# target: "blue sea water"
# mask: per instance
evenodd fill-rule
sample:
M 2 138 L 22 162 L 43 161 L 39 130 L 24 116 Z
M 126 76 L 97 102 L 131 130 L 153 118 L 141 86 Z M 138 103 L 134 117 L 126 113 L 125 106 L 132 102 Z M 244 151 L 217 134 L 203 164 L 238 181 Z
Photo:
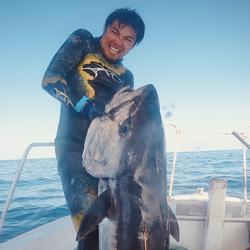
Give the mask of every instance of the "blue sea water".
M 0 242 L 3 242 L 29 230 L 51 221 L 69 214 L 62 190 L 60 179 L 57 172 L 56 159 L 33 159 L 27 160 L 19 181 L 10 207 L 7 215 L 3 229 L 0 233 Z M 228 195 L 239 197 L 243 197 L 242 150 L 226 150 L 224 151 L 203 151 L 178 153 L 176 167 L 173 194 L 190 193 L 195 192 L 197 188 L 204 187 L 205 191 L 208 191 L 209 185 L 209 181 L 212 177 L 226 179 L 228 183 Z M 2 212 L 5 200 L 6 200 L 11 184 L 20 161 L 16 160 L 9 160 L 7 161 L 0 161 L 0 211 Z M 167 159 L 168 184 L 172 166 L 173 154 L 169 153 Z M 247 165 L 250 162 L 249 151 L 247 151 Z M 250 190 L 250 183 L 248 183 L 248 190 Z M 249 176 L 250 170 L 247 171 Z

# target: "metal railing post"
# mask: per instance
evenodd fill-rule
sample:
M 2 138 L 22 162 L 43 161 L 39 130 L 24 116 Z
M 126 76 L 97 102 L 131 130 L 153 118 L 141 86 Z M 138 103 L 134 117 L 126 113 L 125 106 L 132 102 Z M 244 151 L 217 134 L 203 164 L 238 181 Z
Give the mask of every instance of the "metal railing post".
M 172 196 L 174 180 L 176 166 L 177 154 L 178 150 L 177 152 L 177 143 L 178 131 L 176 125 L 171 123 L 167 123 L 165 124 L 166 128 L 167 126 L 171 126 L 175 129 L 175 133 L 174 150 L 173 161 L 172 166 L 172 170 L 170 180 L 170 182 L 168 196 L 170 197 Z
M 247 166 L 246 151 L 246 147 L 247 146 L 243 145 L 243 178 L 244 192 L 243 201 L 246 202 L 247 202 Z
M 46 143 L 32 143 L 26 147 L 25 152 L 24 150 L 23 156 L 20 163 L 15 175 L 14 179 L 12 182 L 12 184 L 6 201 L 4 205 L 3 211 L 1 215 L 0 222 L 0 232 L 2 228 L 5 220 L 6 215 L 12 199 L 16 187 L 17 181 L 18 181 L 22 171 L 24 165 L 28 155 L 30 151 L 33 147 L 42 147 L 47 146 L 45 147 L 54 146 L 54 143 L 48 142 L 44 142 Z
M 242 134 L 238 133 L 235 131 L 233 131 L 232 134 L 237 139 L 243 144 L 243 193 L 244 191 L 243 197 L 243 201 L 246 202 L 247 202 L 248 198 L 247 197 L 247 165 L 246 150 L 247 148 L 250 149 L 250 144 L 246 141 L 246 137 Z

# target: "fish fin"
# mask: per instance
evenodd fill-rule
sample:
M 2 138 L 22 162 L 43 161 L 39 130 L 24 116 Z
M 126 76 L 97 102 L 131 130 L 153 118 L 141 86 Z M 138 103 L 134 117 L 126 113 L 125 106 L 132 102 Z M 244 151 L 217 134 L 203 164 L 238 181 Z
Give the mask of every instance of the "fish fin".
M 179 242 L 180 236 L 179 227 L 177 219 L 173 211 L 170 207 L 169 205 L 168 207 L 168 212 L 169 218 L 168 216 L 169 223 L 170 233 L 177 242 Z
M 77 234 L 76 239 L 77 240 L 85 239 L 88 234 L 93 231 L 100 222 L 106 217 L 107 217 L 111 202 L 111 191 L 109 187 L 106 191 L 105 191 L 99 196 L 97 198 L 92 204 L 84 215 L 79 227 Z

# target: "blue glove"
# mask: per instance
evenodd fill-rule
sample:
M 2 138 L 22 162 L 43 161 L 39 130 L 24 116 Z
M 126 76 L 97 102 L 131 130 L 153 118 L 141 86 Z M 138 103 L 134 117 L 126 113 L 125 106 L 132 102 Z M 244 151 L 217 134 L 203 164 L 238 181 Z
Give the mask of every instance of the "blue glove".
M 101 112 L 97 109 L 95 105 L 88 97 L 84 96 L 77 102 L 77 104 L 75 106 L 75 110 L 80 113 L 84 115 L 83 116 L 91 121 L 98 116 L 101 116 L 102 114 L 102 112 Z

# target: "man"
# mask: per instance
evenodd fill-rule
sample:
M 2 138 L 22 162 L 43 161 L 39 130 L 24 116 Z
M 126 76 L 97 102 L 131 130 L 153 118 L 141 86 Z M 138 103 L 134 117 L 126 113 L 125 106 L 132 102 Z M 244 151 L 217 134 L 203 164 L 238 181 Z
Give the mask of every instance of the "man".
M 123 66 L 122 61 L 123 57 L 137 44 L 141 42 L 144 36 L 145 25 L 140 16 L 133 10 L 123 8 L 114 11 L 107 17 L 104 28 L 104 31 L 101 37 L 94 38 L 89 31 L 81 29 L 77 30 L 71 34 L 58 51 L 53 58 L 46 71 L 42 83 L 42 87 L 51 95 L 61 102 L 60 120 L 55 141 L 55 149 L 58 166 L 58 170 L 61 177 L 63 189 L 75 229 L 78 230 L 80 222 L 86 211 L 97 195 L 97 180 L 88 174 L 82 166 L 82 154 L 87 130 L 92 120 L 97 116 L 101 116 L 105 106 L 116 92 L 126 85 L 133 89 L 133 74 Z M 98 249 L 98 228 L 83 241 L 78 244 L 82 249 Z

